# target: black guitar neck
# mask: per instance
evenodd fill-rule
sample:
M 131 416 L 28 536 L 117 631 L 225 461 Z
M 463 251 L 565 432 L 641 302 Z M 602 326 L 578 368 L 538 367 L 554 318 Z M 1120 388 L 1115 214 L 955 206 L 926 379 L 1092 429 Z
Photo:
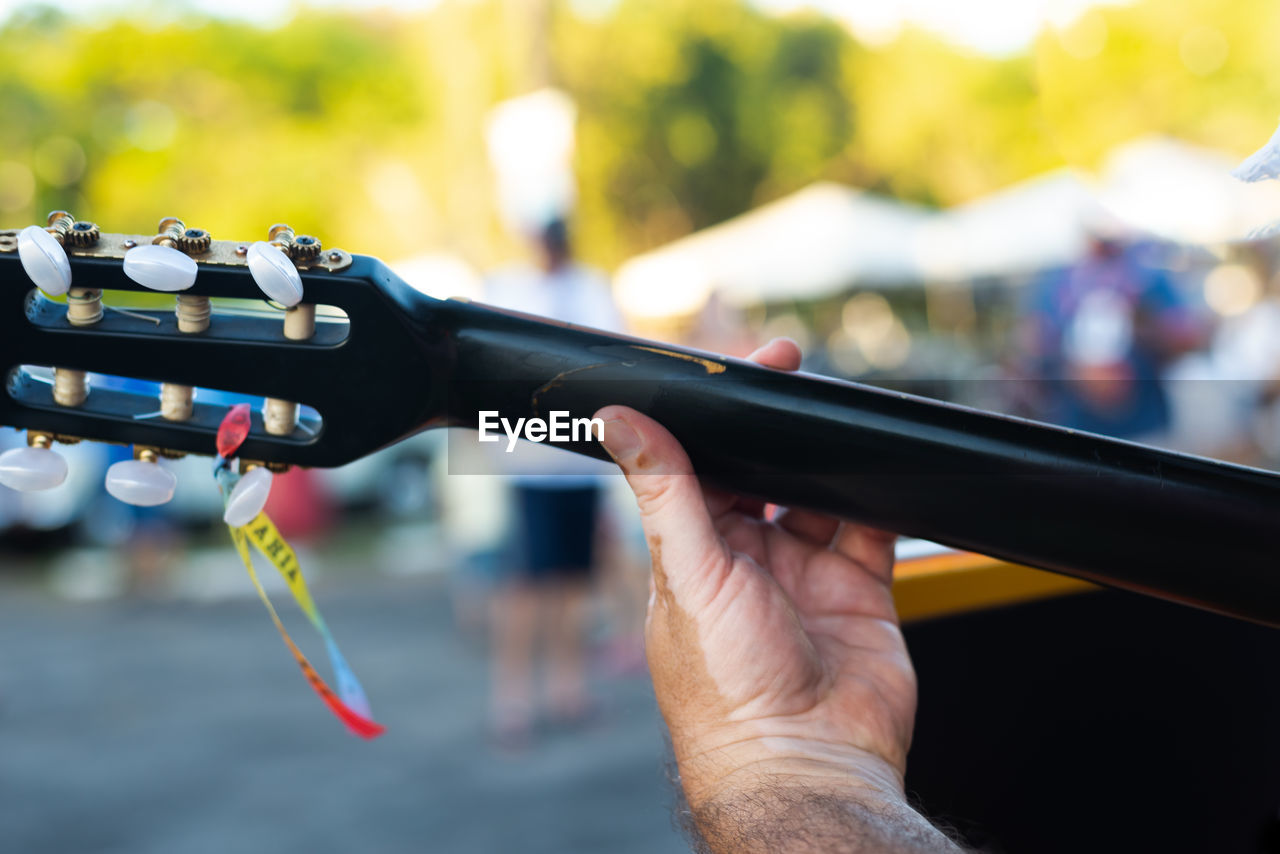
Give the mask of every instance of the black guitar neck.
M 512 421 L 559 411 L 586 418 L 606 404 L 626 404 L 659 420 L 680 439 L 700 475 L 719 486 L 781 504 L 812 509 L 1000 558 L 1272 625 L 1280 623 L 1280 475 L 825 378 L 767 370 L 746 362 L 561 325 L 474 305 L 449 302 L 436 315 L 455 355 L 447 405 L 451 423 L 475 426 L 479 411 L 497 411 Z M 595 443 L 580 443 L 574 450 L 602 457 Z

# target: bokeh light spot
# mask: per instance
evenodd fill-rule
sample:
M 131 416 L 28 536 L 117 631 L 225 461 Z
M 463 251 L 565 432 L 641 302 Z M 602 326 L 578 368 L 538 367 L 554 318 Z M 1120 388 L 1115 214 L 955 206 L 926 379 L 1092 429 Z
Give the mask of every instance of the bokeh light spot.
M 673 158 L 683 166 L 694 167 L 707 161 L 715 151 L 718 138 L 715 130 L 705 117 L 698 113 L 686 112 L 676 117 L 668 126 L 667 132 L 668 145 Z
M 1198 76 L 1205 77 L 1217 72 L 1226 64 L 1230 51 L 1227 39 L 1219 29 L 1207 26 L 1200 26 L 1187 31 L 1179 42 L 1179 54 L 1184 65 L 1190 72 Z
M 130 109 L 125 122 L 125 133 L 131 144 L 138 149 L 145 151 L 162 151 L 174 141 L 177 129 L 177 119 L 172 109 L 166 104 L 157 101 L 149 100 L 137 103 Z
M 36 187 L 35 178 L 30 168 L 22 163 L 14 161 L 0 161 L 0 210 L 11 211 L 26 207 L 33 199 Z
M 1205 279 L 1204 288 L 1205 301 L 1214 311 L 1223 316 L 1233 316 L 1241 314 L 1253 307 L 1262 296 L 1262 284 L 1257 275 L 1249 267 L 1233 264 L 1224 264 L 1213 269 Z
M 33 163 L 35 172 L 42 181 L 54 187 L 63 187 L 73 184 L 83 176 L 86 165 L 86 156 L 84 150 L 76 140 L 65 136 L 54 136 L 48 138 L 37 147 L 34 153 Z
M 1098 56 L 1106 46 L 1108 35 L 1108 29 L 1104 16 L 1095 10 L 1083 15 L 1059 32 L 1058 37 L 1063 50 L 1070 56 L 1078 60 L 1087 60 Z
M 873 292 L 864 292 L 855 295 L 845 303 L 842 312 L 842 328 L 848 337 L 858 348 L 868 363 L 874 368 L 891 369 L 901 366 L 910 354 L 911 336 L 884 296 Z

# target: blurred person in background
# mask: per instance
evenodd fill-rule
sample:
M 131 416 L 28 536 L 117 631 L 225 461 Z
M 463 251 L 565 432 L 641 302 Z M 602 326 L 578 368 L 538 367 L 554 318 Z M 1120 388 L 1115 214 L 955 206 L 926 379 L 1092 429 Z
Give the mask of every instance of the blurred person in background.
M 1035 415 L 1054 424 L 1120 438 L 1160 442 L 1170 428 L 1170 406 L 1162 372 L 1172 360 L 1204 344 L 1203 328 L 1166 273 L 1144 262 L 1136 246 L 1112 227 L 1095 225 L 1091 230 L 1086 256 L 1070 268 L 1049 273 L 1036 284 L 1020 331 L 1021 359 L 1035 392 Z
M 1225 318 L 1215 333 L 1204 359 L 1203 377 L 1214 381 L 1227 410 L 1226 416 L 1233 428 L 1215 447 L 1191 449 L 1247 464 L 1256 464 L 1280 461 L 1280 274 L 1277 270 L 1277 256 L 1280 246 L 1274 239 L 1269 243 L 1246 244 L 1237 248 L 1237 264 L 1229 265 L 1233 274 L 1251 277 L 1259 299 L 1245 310 Z
M 541 650 L 546 669 L 546 713 L 552 722 L 581 725 L 596 712 L 587 690 L 584 648 L 588 594 L 597 558 L 596 548 L 603 478 L 614 471 L 609 465 L 548 446 L 520 442 L 513 453 L 502 453 L 501 469 L 509 473 L 514 505 L 514 550 L 492 595 L 490 607 L 491 670 L 491 732 L 499 748 L 518 749 L 531 741 L 535 716 L 535 652 Z M 487 281 L 486 301 L 501 307 L 610 331 L 621 331 L 622 323 L 605 276 L 574 261 L 566 221 L 555 217 L 536 236 L 537 266 L 497 272 Z
M 598 541 L 603 547 L 596 560 L 599 581 L 600 615 L 607 633 L 602 646 L 597 651 L 597 661 L 605 675 L 618 678 L 647 674 L 644 655 L 643 624 L 648 594 L 649 564 L 643 533 L 632 511 L 633 500 L 630 492 L 619 477 L 602 483 L 602 511 L 598 532 Z

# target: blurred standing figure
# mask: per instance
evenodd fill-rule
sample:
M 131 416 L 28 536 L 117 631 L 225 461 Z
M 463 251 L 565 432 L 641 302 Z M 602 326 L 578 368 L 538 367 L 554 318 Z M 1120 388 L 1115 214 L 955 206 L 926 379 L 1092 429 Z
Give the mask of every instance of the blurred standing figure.
M 586 688 L 584 640 L 587 595 L 595 559 L 594 549 L 603 476 L 615 471 L 609 465 L 548 446 L 521 442 L 512 454 L 502 453 L 502 469 L 510 473 L 515 507 L 516 545 L 506 577 L 501 580 L 491 598 L 490 621 L 492 668 L 491 723 L 498 745 L 514 749 L 530 740 L 534 716 L 534 663 L 538 640 L 544 640 L 547 712 L 552 719 L 564 723 L 582 723 L 594 710 Z M 485 299 L 497 306 L 611 331 L 621 331 L 621 320 L 605 276 L 573 261 L 566 222 L 555 218 L 537 236 L 538 267 L 495 274 L 489 280 Z
M 1161 373 L 1168 362 L 1202 344 L 1201 326 L 1164 272 L 1142 261 L 1138 246 L 1127 245 L 1114 234 L 1091 234 L 1087 255 L 1072 267 L 1046 275 L 1037 285 L 1022 330 L 1022 347 L 1033 382 L 1040 388 L 1037 416 L 1058 425 L 1123 438 L 1156 441 L 1169 430 L 1171 409 Z
M 1233 461 L 1256 465 L 1280 461 L 1280 268 L 1280 246 L 1274 240 L 1236 248 L 1241 271 L 1256 278 L 1260 293 L 1259 299 L 1241 313 L 1224 318 L 1206 355 L 1209 366 L 1208 376 L 1227 391 L 1224 408 L 1241 435 L 1233 436 L 1234 444 L 1211 449 L 1213 454 Z

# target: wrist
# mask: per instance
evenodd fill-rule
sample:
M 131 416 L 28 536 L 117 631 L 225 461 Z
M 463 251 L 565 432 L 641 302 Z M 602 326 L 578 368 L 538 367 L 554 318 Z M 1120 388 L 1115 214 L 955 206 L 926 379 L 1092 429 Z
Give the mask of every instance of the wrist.
M 713 854 L 832 854 L 837 851 L 852 854 L 891 851 L 907 854 L 958 854 L 960 849 L 907 802 L 897 766 L 859 749 L 789 743 L 783 738 L 750 745 L 752 758 L 743 757 L 743 744 L 735 745 L 711 761 L 709 756 L 686 757 L 681 776 L 687 807 L 681 820 L 697 851 Z
M 905 803 L 902 768 L 871 752 L 846 744 L 801 737 L 770 735 L 718 739 L 710 744 L 704 739 L 691 745 L 688 739 L 678 739 L 673 735 L 673 745 L 681 782 L 688 803 L 696 810 L 703 804 L 766 788 L 773 790 L 797 789 L 845 795 L 867 803 Z

